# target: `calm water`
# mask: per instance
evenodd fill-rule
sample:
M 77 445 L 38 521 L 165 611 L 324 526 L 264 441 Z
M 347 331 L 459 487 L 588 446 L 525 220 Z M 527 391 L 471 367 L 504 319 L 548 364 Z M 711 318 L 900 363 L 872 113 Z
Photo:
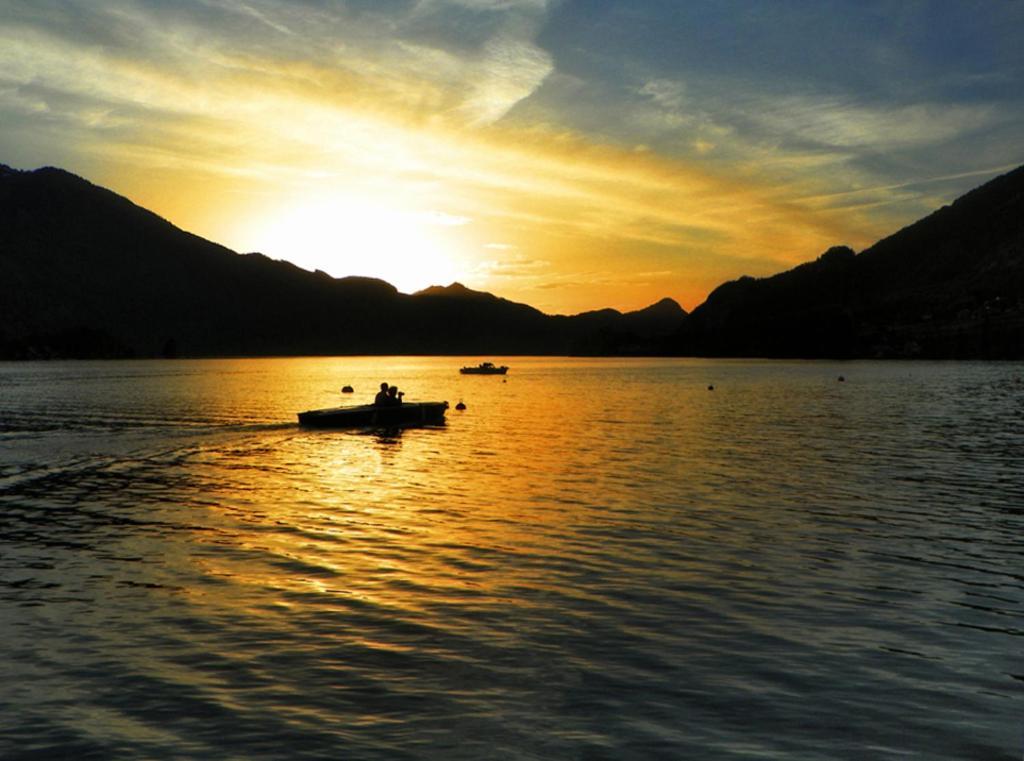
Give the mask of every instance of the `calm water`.
M 826 363 L 506 359 L 509 377 L 459 377 L 456 367 L 479 358 L 340 358 L 207 361 L 0 364 L 0 757 L 7 759 L 1021 759 L 1024 696 L 1024 364 Z M 341 403 L 340 385 L 355 385 L 351 403 L 366 402 L 382 379 L 397 383 L 412 399 L 466 401 L 444 427 L 391 433 L 303 431 L 293 424 L 295 411 Z

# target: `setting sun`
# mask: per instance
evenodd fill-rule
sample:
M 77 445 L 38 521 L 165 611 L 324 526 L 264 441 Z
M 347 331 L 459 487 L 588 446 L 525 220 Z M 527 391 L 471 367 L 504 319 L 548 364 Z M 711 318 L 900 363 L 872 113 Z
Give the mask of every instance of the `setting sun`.
M 253 249 L 277 259 L 286 259 L 308 270 L 321 270 L 335 277 L 356 275 L 384 279 L 403 292 L 410 293 L 440 282 L 445 283 L 459 279 L 459 269 L 450 250 L 451 243 L 444 240 L 446 229 L 468 223 L 467 219 L 436 212 L 392 208 L 352 197 L 338 195 L 325 200 L 307 200 L 249 224 L 245 237 Z

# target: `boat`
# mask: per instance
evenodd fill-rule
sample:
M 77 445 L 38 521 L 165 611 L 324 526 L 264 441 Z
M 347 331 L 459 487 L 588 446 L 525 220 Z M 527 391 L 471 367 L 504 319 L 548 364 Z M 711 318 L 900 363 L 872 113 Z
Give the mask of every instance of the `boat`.
M 460 369 L 460 373 L 465 374 L 494 375 L 502 375 L 506 374 L 509 368 L 506 366 L 496 366 L 491 362 L 483 362 L 474 367 L 465 366 Z
M 422 425 L 443 424 L 448 401 L 441 402 L 406 402 L 393 406 L 363 405 L 311 410 L 298 413 L 299 424 L 303 426 L 325 428 L 387 428 Z

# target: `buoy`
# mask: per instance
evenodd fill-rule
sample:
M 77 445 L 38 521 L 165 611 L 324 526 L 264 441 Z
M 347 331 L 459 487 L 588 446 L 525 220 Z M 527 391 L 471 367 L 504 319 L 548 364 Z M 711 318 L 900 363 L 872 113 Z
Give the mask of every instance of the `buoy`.
M 714 385 L 708 385 L 707 389 L 708 391 L 712 391 L 715 390 L 715 389 Z
M 341 392 L 344 393 L 353 393 L 354 391 L 353 387 L 349 385 L 346 385 L 342 387 Z
M 837 378 L 838 382 L 845 382 L 845 377 L 841 375 Z
M 461 401 L 460 401 L 456 404 L 455 409 L 458 410 L 464 410 L 466 409 L 466 405 Z

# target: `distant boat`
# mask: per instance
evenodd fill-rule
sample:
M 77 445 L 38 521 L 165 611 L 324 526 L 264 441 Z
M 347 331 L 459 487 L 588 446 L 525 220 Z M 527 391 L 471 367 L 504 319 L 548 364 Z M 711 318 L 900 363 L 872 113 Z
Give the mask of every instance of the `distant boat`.
M 298 413 L 298 424 L 309 427 L 332 428 L 361 427 L 391 427 L 439 424 L 444 423 L 445 412 L 448 408 L 448 402 L 407 402 L 394 406 L 363 405 L 313 410 Z
M 506 366 L 496 366 L 490 362 L 483 362 L 475 367 L 465 366 L 460 369 L 460 373 L 465 374 L 496 375 L 502 375 L 506 374 L 509 368 Z

